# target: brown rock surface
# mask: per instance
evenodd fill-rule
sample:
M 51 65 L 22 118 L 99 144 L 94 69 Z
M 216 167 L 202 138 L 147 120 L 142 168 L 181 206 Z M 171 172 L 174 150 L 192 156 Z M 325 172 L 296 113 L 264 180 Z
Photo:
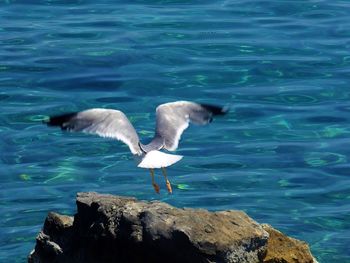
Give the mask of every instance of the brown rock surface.
M 232 211 L 210 212 L 200 209 L 180 209 L 158 201 L 150 202 L 143 202 L 135 199 L 94 193 L 79 193 L 77 197 L 77 205 L 78 211 L 74 218 L 53 213 L 49 213 L 42 231 L 38 234 L 36 248 L 29 257 L 29 262 L 35 263 L 56 262 L 85 262 L 90 263 L 129 262 L 232 262 L 313 262 L 311 261 L 302 261 L 306 252 L 312 257 L 308 249 L 299 253 L 293 249 L 299 249 L 294 242 L 301 242 L 284 236 L 285 247 L 291 247 L 287 253 L 279 242 L 281 233 L 265 225 L 261 226 L 241 211 Z M 278 259 L 278 253 L 291 255 L 295 255 L 298 261 L 294 260 L 294 256 Z M 270 231 L 272 238 L 276 236 L 277 240 L 269 239 Z
M 285 263 L 289 262 L 298 263 L 313 263 L 317 262 L 313 257 L 309 249 L 309 246 L 304 242 L 287 236 L 267 224 L 262 224 L 262 227 L 268 232 L 270 236 L 268 241 L 267 252 L 266 256 L 264 259 L 264 263 Z

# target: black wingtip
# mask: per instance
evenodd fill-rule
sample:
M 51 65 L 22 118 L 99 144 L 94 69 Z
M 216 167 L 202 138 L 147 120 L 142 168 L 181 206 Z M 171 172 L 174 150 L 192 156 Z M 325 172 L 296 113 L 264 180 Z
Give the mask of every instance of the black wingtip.
M 62 115 L 50 116 L 49 119 L 43 121 L 43 123 L 47 125 L 48 126 L 58 126 L 64 129 L 64 123 L 66 123 L 74 117 L 75 117 L 77 113 L 75 112 L 73 113 L 67 113 Z
M 201 106 L 205 108 L 205 109 L 209 111 L 214 115 L 224 115 L 228 112 L 229 108 L 227 107 L 222 107 L 214 105 L 208 104 L 201 104 Z

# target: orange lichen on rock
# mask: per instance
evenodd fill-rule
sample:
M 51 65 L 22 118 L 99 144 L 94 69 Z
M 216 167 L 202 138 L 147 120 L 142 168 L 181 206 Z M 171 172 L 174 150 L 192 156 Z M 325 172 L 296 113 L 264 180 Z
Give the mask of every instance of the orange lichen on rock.
M 304 242 L 287 236 L 267 224 L 262 224 L 263 229 L 269 233 L 269 237 L 267 247 L 267 252 L 263 262 L 266 263 L 315 263 L 317 262 L 314 258 L 311 253 L 308 245 Z

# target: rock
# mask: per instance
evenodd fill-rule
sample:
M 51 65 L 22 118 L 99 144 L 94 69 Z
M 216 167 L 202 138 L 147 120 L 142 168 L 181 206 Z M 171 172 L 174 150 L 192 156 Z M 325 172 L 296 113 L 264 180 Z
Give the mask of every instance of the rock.
M 42 231 L 38 234 L 36 246 L 29 257 L 29 262 L 33 263 L 60 262 L 85 262 L 89 263 L 130 262 L 233 262 L 314 262 L 308 261 L 312 257 L 305 243 L 285 236 L 268 225 L 260 225 L 241 211 L 229 211 L 211 212 L 201 209 L 180 209 L 158 201 L 144 202 L 131 198 L 93 193 L 78 193 L 77 200 L 77 213 L 74 218 L 53 213 L 49 213 Z
M 263 229 L 267 231 L 270 236 L 268 241 L 267 252 L 265 259 L 264 257 L 264 262 L 269 263 L 282 263 L 286 262 L 305 263 L 315 263 L 317 262 L 313 257 L 309 249 L 308 245 L 304 242 L 287 236 L 267 224 L 262 224 Z
M 43 230 L 39 234 L 36 239 L 37 243 L 34 251 L 32 252 L 28 262 L 34 262 L 32 263 L 41 262 L 54 262 L 61 259 L 65 257 L 64 251 L 68 251 L 74 239 L 73 232 L 73 217 L 62 215 L 56 213 L 50 212 L 47 217 L 45 221 Z

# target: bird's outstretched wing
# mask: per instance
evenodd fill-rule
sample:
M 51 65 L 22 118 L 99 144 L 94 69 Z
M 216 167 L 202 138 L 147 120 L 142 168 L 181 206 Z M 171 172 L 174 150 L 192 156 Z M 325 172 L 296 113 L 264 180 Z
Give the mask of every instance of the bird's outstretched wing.
M 87 133 L 96 134 L 102 137 L 114 138 L 123 142 L 129 146 L 130 150 L 133 154 L 141 154 L 141 150 L 138 144 L 139 142 L 139 138 L 133 126 L 123 112 L 111 109 L 103 109 L 95 108 L 79 112 L 50 117 L 48 121 L 46 121 L 47 125 L 52 126 L 60 126 L 62 130 Z
M 156 137 L 162 137 L 164 141 L 164 148 L 170 151 L 176 150 L 182 133 L 188 126 L 190 122 L 197 124 L 202 125 L 212 122 L 212 116 L 217 115 L 223 115 L 228 111 L 221 107 L 211 105 L 194 103 L 195 102 L 183 101 L 177 101 L 173 102 L 159 105 L 156 110 Z

